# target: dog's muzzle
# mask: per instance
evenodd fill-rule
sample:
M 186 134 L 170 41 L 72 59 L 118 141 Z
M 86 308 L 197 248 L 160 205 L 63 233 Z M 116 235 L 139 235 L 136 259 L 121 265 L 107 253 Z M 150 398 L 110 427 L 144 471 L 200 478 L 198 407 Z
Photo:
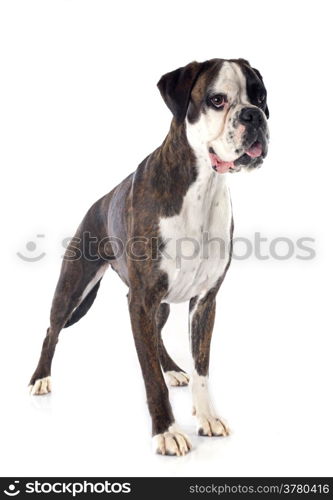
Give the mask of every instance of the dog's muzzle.
M 216 172 L 221 173 L 240 171 L 241 167 L 255 168 L 260 166 L 267 154 L 268 144 L 268 133 L 266 121 L 261 110 L 255 107 L 246 107 L 241 110 L 238 120 L 241 125 L 244 125 L 245 129 L 242 147 L 243 153 L 236 159 L 232 161 L 225 161 L 220 158 L 214 150 L 213 147 L 209 147 L 209 154 L 211 161 L 212 167 Z
M 249 148 L 244 151 L 246 152 L 234 161 L 225 161 L 219 158 L 212 147 L 209 148 L 209 154 L 212 164 L 214 170 L 220 173 L 225 173 L 229 171 L 238 171 L 242 166 L 255 167 L 259 166 L 263 161 L 264 155 L 263 144 L 259 141 L 255 141 Z

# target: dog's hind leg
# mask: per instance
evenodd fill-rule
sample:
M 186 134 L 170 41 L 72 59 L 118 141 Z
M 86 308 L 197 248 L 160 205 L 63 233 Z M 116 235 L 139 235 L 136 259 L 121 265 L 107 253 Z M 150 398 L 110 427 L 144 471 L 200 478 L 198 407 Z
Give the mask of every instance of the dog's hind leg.
M 95 204 L 88 212 L 76 234 L 69 244 L 64 257 L 58 282 L 52 302 L 50 317 L 50 325 L 43 343 L 42 349 L 37 367 L 31 378 L 29 386 L 32 394 L 37 395 L 47 394 L 51 389 L 50 377 L 51 373 L 51 365 L 59 334 L 62 328 L 69 326 L 79 320 L 87 311 L 93 302 L 103 275 L 109 264 L 99 249 L 99 243 L 103 235 L 103 227 L 96 226 L 99 205 Z
M 179 367 L 173 360 L 168 353 L 164 345 L 162 338 L 162 330 L 168 318 L 170 310 L 169 304 L 165 303 L 161 303 L 158 310 L 157 315 L 158 340 L 159 356 L 160 362 L 167 378 L 168 383 L 172 386 L 184 386 L 188 385 L 189 377 L 186 372 Z
M 36 395 L 46 394 L 51 391 L 51 365 L 59 335 L 61 329 L 71 323 L 71 319 L 80 308 L 86 303 L 92 303 L 91 298 L 97 293 L 97 289 L 108 264 L 97 262 L 90 262 L 81 260 L 73 261 L 68 261 L 64 260 L 59 280 L 57 285 L 52 304 L 50 318 L 50 325 L 43 343 L 39 361 L 36 369 L 31 378 L 29 386 L 31 394 Z

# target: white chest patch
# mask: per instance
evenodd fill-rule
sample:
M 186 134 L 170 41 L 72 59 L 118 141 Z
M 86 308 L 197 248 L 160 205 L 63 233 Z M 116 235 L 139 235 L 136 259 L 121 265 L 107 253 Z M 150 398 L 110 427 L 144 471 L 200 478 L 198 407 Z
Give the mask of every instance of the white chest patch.
M 226 176 L 215 173 L 210 167 L 203 165 L 196 180 L 190 187 L 184 198 L 180 215 L 160 219 L 160 233 L 166 244 L 160 266 L 163 271 L 167 273 L 169 281 L 169 290 L 165 301 L 169 303 L 185 302 L 195 296 L 203 294 L 215 285 L 216 281 L 221 277 L 229 260 L 232 212 L 229 190 L 226 184 Z

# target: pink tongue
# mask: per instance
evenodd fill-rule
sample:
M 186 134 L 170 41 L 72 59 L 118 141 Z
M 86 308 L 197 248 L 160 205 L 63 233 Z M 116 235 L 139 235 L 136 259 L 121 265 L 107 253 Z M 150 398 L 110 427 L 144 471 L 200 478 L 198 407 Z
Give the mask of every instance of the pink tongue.
M 259 142 L 255 142 L 247 151 L 246 149 L 246 154 L 250 156 L 252 158 L 256 158 L 262 155 L 262 146 Z
M 228 170 L 234 166 L 234 162 L 229 162 L 221 160 L 215 153 L 209 153 L 210 158 L 211 160 L 212 166 L 216 168 L 216 170 L 220 173 L 224 173 L 228 172 Z

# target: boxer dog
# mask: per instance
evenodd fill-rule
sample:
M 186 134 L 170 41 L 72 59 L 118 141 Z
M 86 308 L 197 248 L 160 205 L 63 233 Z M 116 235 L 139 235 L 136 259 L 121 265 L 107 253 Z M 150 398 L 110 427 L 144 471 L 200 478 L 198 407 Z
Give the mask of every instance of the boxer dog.
M 244 59 L 213 59 L 200 63 L 194 62 L 162 76 L 157 85 L 166 104 L 173 114 L 170 130 L 162 144 L 139 165 L 137 169 L 109 193 L 96 202 L 88 211 L 66 251 L 51 308 L 50 321 L 38 365 L 30 381 L 32 395 L 43 395 L 51 391 L 51 364 L 60 331 L 78 321 L 92 305 L 105 271 L 111 266 L 129 288 L 128 303 L 133 335 L 144 380 L 152 423 L 153 444 L 157 453 L 180 456 L 190 451 L 192 443 L 175 422 L 162 369 L 172 386 L 188 385 L 189 377 L 171 358 L 162 341 L 161 331 L 167 320 L 171 303 L 189 302 L 190 345 L 194 366 L 191 382 L 193 408 L 199 436 L 228 436 L 228 428 L 212 407 L 208 385 L 209 353 L 214 322 L 217 294 L 230 264 L 232 248 L 233 218 L 226 173 L 247 169 L 252 170 L 260 166 L 267 153 L 268 135 L 268 112 L 266 91 L 261 74 Z

